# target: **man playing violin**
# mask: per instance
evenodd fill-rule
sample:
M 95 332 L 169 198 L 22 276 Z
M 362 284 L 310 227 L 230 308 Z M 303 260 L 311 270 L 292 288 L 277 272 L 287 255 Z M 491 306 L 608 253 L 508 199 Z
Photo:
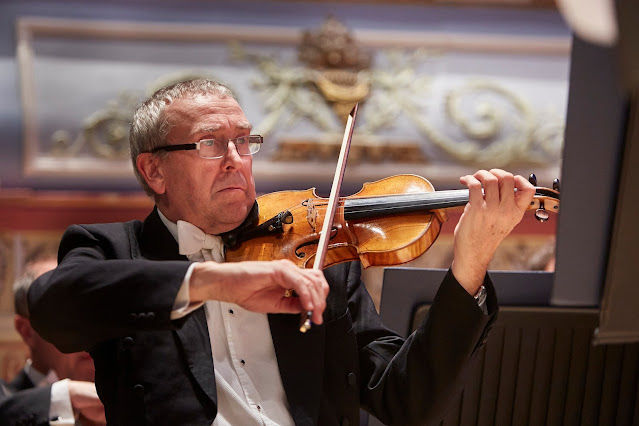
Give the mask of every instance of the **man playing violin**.
M 460 179 L 469 189 L 469 201 L 454 233 L 454 261 L 423 324 L 406 340 L 384 327 L 362 282 L 358 262 L 343 263 L 320 271 L 300 268 L 286 260 L 224 263 L 224 248 L 219 235 L 246 225 L 255 209 L 255 185 L 252 174 L 252 155 L 258 151 L 263 138 L 251 134 L 251 125 L 228 88 L 200 78 L 161 89 L 138 108 L 133 119 L 130 138 L 135 173 L 146 191 L 155 201 L 156 209 L 142 222 L 69 226 L 61 241 L 58 267 L 34 283 L 29 294 L 32 322 L 39 333 L 65 351 L 90 351 L 96 365 L 96 384 L 109 423 L 121 425 L 163 424 L 198 425 L 319 425 L 358 424 L 360 406 L 387 423 L 404 424 L 439 422 L 459 390 L 469 362 L 485 338 L 497 312 L 497 299 L 486 270 L 496 247 L 521 219 L 535 190 L 524 178 L 499 170 L 481 171 Z M 312 311 L 313 327 L 306 334 L 298 331 L 299 312 Z

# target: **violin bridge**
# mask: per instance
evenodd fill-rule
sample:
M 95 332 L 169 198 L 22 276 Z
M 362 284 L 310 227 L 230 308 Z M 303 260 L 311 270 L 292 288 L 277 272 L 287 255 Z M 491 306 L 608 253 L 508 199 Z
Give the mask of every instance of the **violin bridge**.
M 317 220 L 317 210 L 313 201 L 313 200 L 308 199 L 310 200 L 307 200 L 307 221 L 312 228 L 314 232 L 316 232 Z

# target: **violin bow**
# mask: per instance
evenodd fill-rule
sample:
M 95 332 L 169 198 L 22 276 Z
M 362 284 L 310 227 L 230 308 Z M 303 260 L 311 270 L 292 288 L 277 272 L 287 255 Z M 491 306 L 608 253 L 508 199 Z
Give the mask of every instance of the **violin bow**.
M 356 103 L 348 117 L 342 144 L 329 198 L 315 258 L 313 266 L 313 270 L 322 270 L 327 252 L 334 217 L 339 199 L 340 191 L 346 166 L 346 162 L 350 148 L 355 121 L 358 109 L 358 103 Z M 304 333 L 311 328 L 311 318 L 312 312 L 308 311 L 301 314 L 299 330 Z

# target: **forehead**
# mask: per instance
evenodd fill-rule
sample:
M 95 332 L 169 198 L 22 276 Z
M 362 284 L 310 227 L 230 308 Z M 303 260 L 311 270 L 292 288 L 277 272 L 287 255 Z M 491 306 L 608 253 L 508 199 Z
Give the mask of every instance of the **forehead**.
M 196 95 L 198 96 L 175 100 L 167 108 L 165 112 L 166 120 L 171 127 L 170 134 L 177 133 L 184 135 L 193 134 L 210 131 L 234 130 L 252 128 L 242 109 L 235 99 L 228 97 L 221 98 L 214 95 Z

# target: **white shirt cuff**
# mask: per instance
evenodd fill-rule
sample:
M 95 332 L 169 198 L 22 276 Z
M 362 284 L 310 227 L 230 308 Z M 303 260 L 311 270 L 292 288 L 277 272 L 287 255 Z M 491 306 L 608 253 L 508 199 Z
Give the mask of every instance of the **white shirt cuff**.
M 68 386 L 69 379 L 63 379 L 65 380 L 58 381 L 52 384 L 51 391 L 51 401 L 49 413 L 50 425 L 54 426 L 67 425 L 75 425 L 75 419 L 69 393 Z
M 190 279 L 193 269 L 196 264 L 192 263 L 189 268 L 188 268 L 181 286 L 178 292 L 171 311 L 170 318 L 173 320 L 181 318 L 187 315 L 198 308 L 203 305 L 203 302 L 191 304 L 189 291 Z
M 477 293 L 474 297 L 483 313 L 486 315 L 488 314 L 487 301 L 487 291 L 484 285 L 482 285 Z

